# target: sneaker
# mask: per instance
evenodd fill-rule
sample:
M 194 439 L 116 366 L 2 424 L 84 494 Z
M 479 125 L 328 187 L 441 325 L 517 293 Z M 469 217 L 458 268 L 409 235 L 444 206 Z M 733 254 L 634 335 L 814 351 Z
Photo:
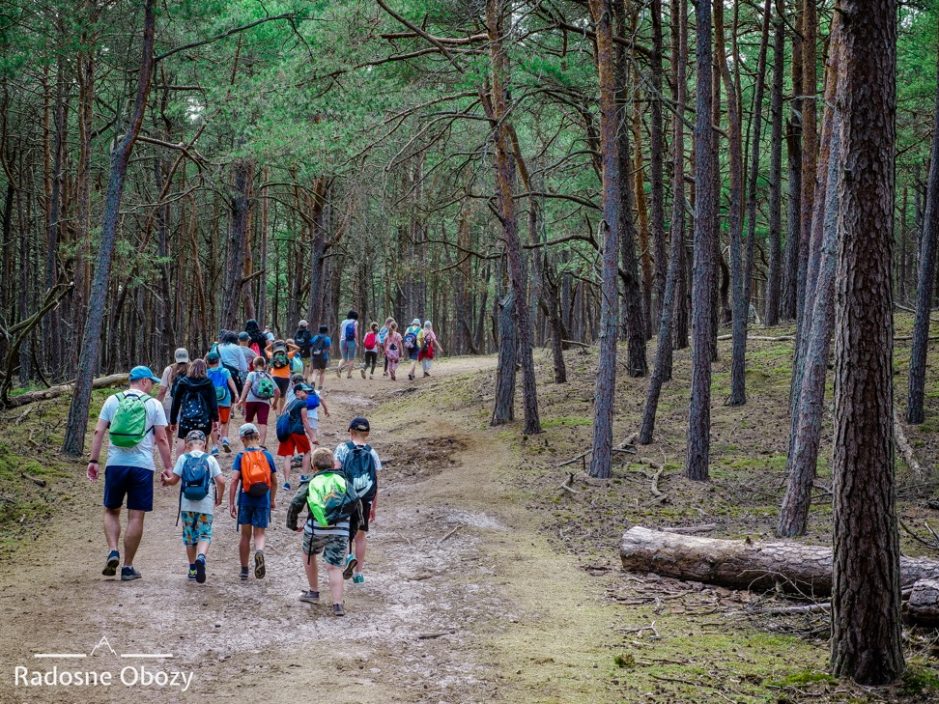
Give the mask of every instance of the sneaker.
M 304 592 L 303 592 L 299 598 L 301 602 L 313 604 L 318 604 L 320 600 L 320 595 L 318 591 L 309 590 Z
M 255 551 L 255 565 L 254 574 L 257 579 L 263 579 L 266 573 L 265 561 L 263 551 Z
M 310 476 L 308 475 L 302 474 L 300 475 L 299 476 L 299 481 L 302 485 L 302 483 L 309 482 L 310 478 Z
M 352 581 L 353 583 L 358 584 L 362 584 L 365 582 L 365 578 L 363 574 L 359 573 L 358 573 L 353 576 Z
M 206 560 L 204 555 L 199 555 L 195 563 L 195 578 L 198 584 L 203 584 L 206 580 Z
M 102 575 L 107 576 L 115 576 L 118 567 L 120 563 L 120 555 L 118 550 L 111 550 L 106 559 L 106 565 L 102 571 Z
M 136 580 L 141 578 L 143 576 L 132 566 L 126 566 L 121 568 L 121 581 L 131 581 Z
M 242 566 L 240 572 L 240 581 L 247 581 L 249 577 L 249 570 L 248 566 Z
M 430 373 L 426 371 L 423 373 L 423 377 L 425 378 L 430 376 Z
M 366 378 L 366 373 L 364 368 L 362 369 L 360 369 L 361 376 L 363 380 Z
M 340 603 L 335 603 L 333 606 L 333 610 L 334 616 L 340 617 L 345 616 L 344 604 Z
M 396 381 L 396 378 L 394 373 L 393 372 L 390 376 L 390 377 L 392 381 Z
M 222 446 L 223 450 L 227 453 L 231 453 L 232 449 L 229 441 L 228 438 L 223 438 L 222 441 Z
M 408 375 L 408 379 L 412 381 L 415 379 L 415 375 L 413 373 L 409 373 Z
M 341 367 L 338 367 L 336 368 L 337 378 L 341 379 L 342 377 L 342 371 Z
M 187 575 L 188 581 L 195 581 L 196 577 L 196 573 L 195 564 L 193 563 L 188 568 Z
M 352 577 L 354 570 L 357 565 L 357 560 L 353 553 L 347 555 L 343 572 L 343 579 L 349 579 Z
M 220 454 L 218 446 L 214 446 L 211 451 L 211 456 L 216 457 Z
M 347 374 L 347 379 L 351 379 L 352 377 L 352 373 L 351 369 L 350 369 Z
M 291 486 L 289 482 L 285 482 L 283 485 L 283 489 L 286 490 L 290 490 L 291 488 Z
M 383 376 L 388 376 L 388 372 L 386 371 L 384 371 L 383 374 Z

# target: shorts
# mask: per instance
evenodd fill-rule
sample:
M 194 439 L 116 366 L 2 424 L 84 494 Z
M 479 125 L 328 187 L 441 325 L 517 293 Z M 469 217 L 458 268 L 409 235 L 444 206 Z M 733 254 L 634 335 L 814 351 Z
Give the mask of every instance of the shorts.
M 356 355 L 356 348 L 357 344 L 355 340 L 343 340 L 339 343 L 343 361 L 347 361 L 354 360 Z
M 312 370 L 326 370 L 329 360 L 328 356 L 318 356 L 312 358 L 310 362 L 310 366 Z
M 415 348 L 407 351 L 408 355 L 408 359 L 412 361 L 417 361 L 419 354 L 419 350 L 416 346 Z
M 367 533 L 369 529 L 369 524 L 368 522 L 372 504 L 364 501 L 361 504 L 361 514 L 356 508 L 350 516 L 350 537 L 354 538 L 357 532 L 360 531 Z
M 277 385 L 280 391 L 281 398 L 285 397 L 289 387 L 290 383 L 289 377 L 278 377 L 274 376 L 273 379 Z
M 231 406 L 218 406 L 219 418 L 219 424 L 225 424 L 229 422 L 231 414 Z
M 256 402 L 247 402 L 245 405 L 245 423 L 252 423 L 256 419 L 258 424 L 263 425 L 267 425 L 270 411 L 270 404 L 265 401 L 260 401 Z
M 137 510 L 147 512 L 151 511 L 153 506 L 153 492 L 154 470 L 137 467 L 113 465 L 106 467 L 103 504 L 107 509 L 118 509 L 122 507 L 126 495 L 126 507 L 130 510 Z
M 182 537 L 183 545 L 192 546 L 196 545 L 200 542 L 211 542 L 212 534 L 213 515 L 188 511 L 181 511 L 180 516 L 183 526 Z
M 319 429 L 318 417 L 311 416 L 312 411 L 307 411 L 307 415 L 310 427 L 315 431 L 318 431 Z
M 258 528 L 267 528 L 270 520 L 270 507 L 265 507 L 249 506 L 239 504 L 237 521 L 239 526 L 244 525 L 249 525 Z
M 206 438 L 210 437 L 212 430 L 212 424 L 204 426 L 195 426 L 179 422 L 177 437 L 180 439 L 185 440 L 188 433 L 194 430 L 200 430 L 205 434 Z
M 311 446 L 309 439 L 305 434 L 298 434 L 294 433 L 287 440 L 280 443 L 278 449 L 278 456 L 285 457 L 290 457 L 299 454 L 306 454 L 310 452 Z
M 302 542 L 302 549 L 304 557 L 323 554 L 323 559 L 326 564 L 336 567 L 343 567 L 348 553 L 348 535 L 331 535 L 315 536 L 305 530 Z

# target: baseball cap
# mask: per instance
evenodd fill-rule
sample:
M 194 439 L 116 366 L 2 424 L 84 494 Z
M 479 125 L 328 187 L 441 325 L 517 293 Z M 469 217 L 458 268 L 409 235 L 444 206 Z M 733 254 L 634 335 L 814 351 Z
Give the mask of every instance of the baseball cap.
M 245 331 L 241 331 L 238 335 L 239 340 L 250 340 L 250 334 Z
M 178 363 L 186 363 L 190 362 L 190 357 L 188 351 L 184 348 L 177 348 L 175 352 L 175 361 Z
M 312 387 L 304 383 L 294 385 L 294 391 L 303 391 L 309 393 L 315 390 Z
M 210 363 L 214 363 L 220 361 L 220 354 L 216 351 L 210 351 L 206 356 L 206 361 Z
M 349 430 L 355 430 L 361 432 L 370 432 L 370 426 L 369 422 L 366 418 L 362 417 L 354 417 L 350 422 L 349 426 Z
M 157 384 L 161 383 L 161 379 L 152 372 L 149 367 L 141 365 L 133 368 L 129 373 L 129 381 L 138 381 L 148 379 Z
M 206 437 L 204 432 L 200 430 L 191 430 L 186 436 L 186 442 L 206 442 Z
M 239 429 L 239 434 L 242 438 L 250 434 L 259 434 L 258 428 L 252 423 L 246 423 L 241 425 Z
M 308 321 L 304 320 L 300 320 L 298 326 L 304 328 L 308 326 Z

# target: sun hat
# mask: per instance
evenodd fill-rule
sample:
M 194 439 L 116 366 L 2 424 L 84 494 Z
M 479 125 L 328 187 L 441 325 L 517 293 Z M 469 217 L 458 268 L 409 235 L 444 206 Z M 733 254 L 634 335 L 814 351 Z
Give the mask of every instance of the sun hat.
M 416 318 L 412 320 L 411 325 L 414 326 L 420 326 L 421 324 L 421 322 L 419 318 Z
M 178 363 L 190 363 L 190 357 L 188 351 L 184 348 L 177 348 L 175 352 L 175 361 Z
M 148 379 L 157 384 L 161 383 L 161 379 L 154 374 L 149 367 L 141 365 L 133 368 L 129 373 L 129 381 L 133 382 Z

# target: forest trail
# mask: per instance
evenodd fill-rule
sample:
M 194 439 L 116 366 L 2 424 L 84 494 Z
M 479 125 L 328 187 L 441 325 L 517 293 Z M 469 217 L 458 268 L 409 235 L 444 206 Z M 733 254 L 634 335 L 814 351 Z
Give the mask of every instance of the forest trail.
M 448 359 L 435 365 L 434 376 L 412 384 L 327 377 L 325 396 L 332 415 L 320 420 L 322 445 L 333 447 L 343 438 L 346 421 L 359 412 L 372 419 L 372 442 L 385 462 L 377 519 L 371 534 L 365 585 L 347 583 L 345 619 L 331 616 L 325 574 L 321 574 L 322 605 L 312 607 L 297 600 L 305 586 L 298 537 L 283 527 L 289 492 L 279 491 L 266 546 L 267 578 L 241 583 L 238 578 L 237 534 L 225 500 L 217 512 L 206 585 L 189 584 L 176 519 L 177 490 L 158 487 L 136 564 L 144 579 L 129 584 L 99 576 L 106 547 L 101 533 L 100 484 L 78 487 L 74 512 L 15 555 L 0 576 L 0 616 L 3 621 L 1 702 L 117 702 L 132 697 L 138 703 L 200 700 L 287 703 L 315 698 L 332 702 L 372 702 L 605 701 L 614 695 L 593 668 L 610 657 L 602 633 L 609 633 L 615 607 L 602 605 L 596 584 L 566 555 L 549 546 L 536 516 L 526 509 L 513 479 L 514 454 L 509 434 L 489 427 L 477 404 L 459 406 L 447 397 L 448 379 L 468 374 L 481 379 L 496 366 L 494 357 Z M 194 679 L 186 693 L 153 687 L 14 687 L 13 668 L 113 671 L 116 675 L 129 663 L 156 671 L 191 671 Z M 117 653 L 171 653 L 172 660 L 125 660 L 104 651 L 82 660 L 36 660 L 34 652 L 89 653 L 104 636 Z M 232 456 L 221 456 L 223 469 L 229 477 Z

